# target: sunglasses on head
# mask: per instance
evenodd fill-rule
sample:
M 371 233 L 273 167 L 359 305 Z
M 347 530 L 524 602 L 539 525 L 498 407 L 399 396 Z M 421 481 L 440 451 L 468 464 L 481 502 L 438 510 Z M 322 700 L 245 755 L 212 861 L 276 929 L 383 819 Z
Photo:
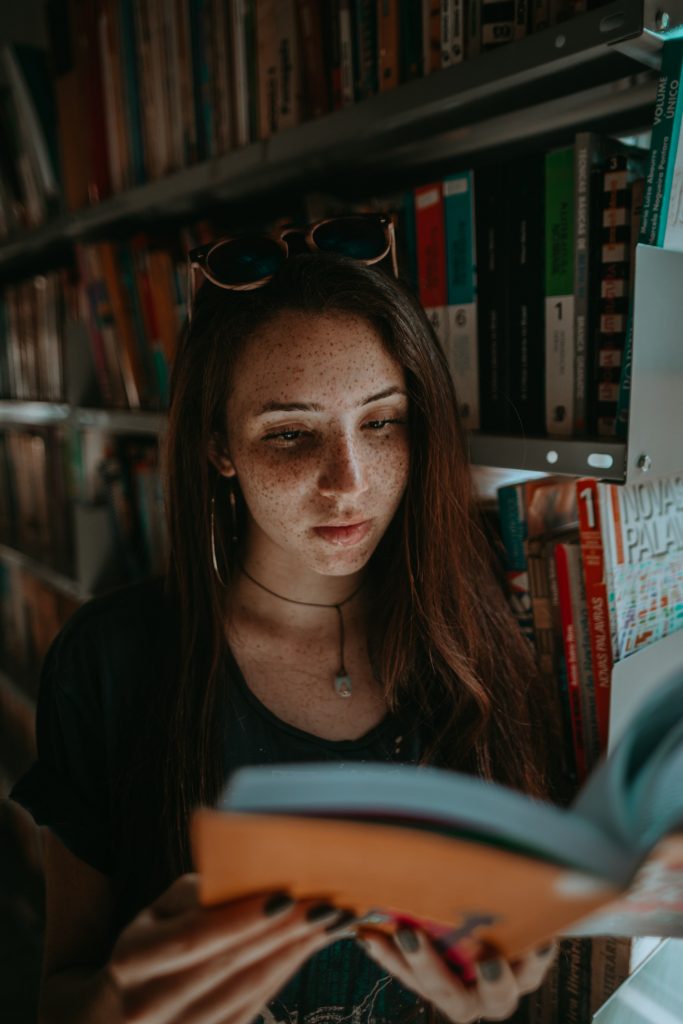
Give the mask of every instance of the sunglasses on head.
M 307 227 L 288 225 L 273 234 L 226 237 L 196 248 L 188 252 L 188 318 L 190 318 L 194 297 L 194 270 L 200 270 L 211 283 L 220 288 L 239 291 L 253 290 L 267 284 L 288 258 L 302 252 L 328 252 L 347 256 L 367 265 L 378 263 L 390 253 L 394 276 L 398 277 L 398 270 L 393 222 L 387 214 L 353 214 L 325 219 Z

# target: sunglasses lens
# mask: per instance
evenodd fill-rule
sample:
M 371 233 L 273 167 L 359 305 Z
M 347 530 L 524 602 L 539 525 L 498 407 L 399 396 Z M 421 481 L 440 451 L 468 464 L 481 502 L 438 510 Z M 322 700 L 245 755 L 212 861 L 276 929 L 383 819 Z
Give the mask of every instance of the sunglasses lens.
M 360 260 L 377 259 L 389 249 L 384 228 L 378 219 L 360 217 L 337 218 L 315 228 L 313 236 L 314 243 L 320 250 L 345 255 Z
M 219 244 L 210 253 L 207 260 L 207 269 L 216 279 L 227 285 L 251 284 L 275 273 L 285 260 L 285 254 L 281 247 L 272 239 L 255 236 L 245 236 Z

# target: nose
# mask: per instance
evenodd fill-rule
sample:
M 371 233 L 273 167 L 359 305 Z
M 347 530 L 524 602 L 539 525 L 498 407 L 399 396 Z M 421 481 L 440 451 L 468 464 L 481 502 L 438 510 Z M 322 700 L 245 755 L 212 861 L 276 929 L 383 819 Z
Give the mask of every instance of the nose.
M 351 495 L 362 493 L 367 487 L 367 472 L 360 453 L 357 449 L 351 436 L 344 434 L 340 434 L 331 439 L 325 449 L 319 471 L 318 488 L 321 493 L 326 495 L 347 494 Z

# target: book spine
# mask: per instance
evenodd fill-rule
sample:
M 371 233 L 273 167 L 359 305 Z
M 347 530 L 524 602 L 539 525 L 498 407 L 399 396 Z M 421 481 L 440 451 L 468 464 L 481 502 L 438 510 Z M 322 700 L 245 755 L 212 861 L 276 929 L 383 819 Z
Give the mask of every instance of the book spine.
M 377 14 L 374 0 L 355 0 L 354 18 L 355 42 L 356 72 L 354 86 L 354 93 L 355 101 L 360 101 L 368 98 L 378 91 L 377 77 L 378 69 L 377 36 Z
M 544 166 L 542 157 L 534 155 L 512 163 L 507 172 L 511 201 L 506 204 L 506 215 L 508 219 L 508 269 L 509 277 L 507 320 L 509 336 L 507 346 L 510 382 L 509 386 L 514 428 L 527 435 L 542 435 L 545 425 L 545 409 L 543 277 L 544 273 Z
M 626 337 L 629 299 L 628 292 L 630 249 L 630 202 L 629 175 L 626 154 L 616 154 L 609 158 L 603 178 L 602 244 L 601 249 L 599 311 L 597 329 L 596 379 L 597 383 L 596 429 L 599 436 L 616 436 L 616 419 L 623 349 Z
M 557 543 L 554 548 L 555 566 L 565 661 L 567 669 L 567 692 L 574 752 L 578 782 L 583 783 L 587 776 L 587 760 L 584 742 L 584 728 L 579 669 L 577 627 L 574 617 L 567 549 L 570 545 L 563 543 Z
M 628 977 L 630 972 L 630 959 L 632 940 L 625 937 L 599 936 L 592 939 L 592 963 L 590 985 L 590 1014 L 594 1015 Z
M 422 4 L 417 0 L 399 0 L 399 15 L 400 81 L 404 82 L 422 76 L 422 39 L 423 35 L 422 14 Z
M 480 424 L 476 283 L 476 258 L 473 191 L 474 187 L 474 174 L 470 170 L 448 177 L 443 183 L 447 289 L 447 355 L 456 390 L 462 424 L 469 429 L 478 429 Z
M 317 118 L 328 112 L 330 108 L 330 103 L 324 56 L 323 34 L 320 5 L 312 0 L 298 0 L 297 7 L 305 88 L 306 112 L 308 117 Z
M 509 372 L 509 352 L 506 339 L 509 276 L 507 270 L 507 228 L 505 187 L 502 167 L 494 166 L 476 170 L 475 175 L 478 328 L 481 428 L 489 433 L 506 432 L 510 427 Z
M 244 23 L 244 0 L 230 0 L 232 55 L 232 88 L 234 104 L 233 114 L 235 125 L 235 144 L 239 147 L 247 145 L 250 139 L 249 126 L 249 100 L 246 45 Z
M 576 482 L 580 539 L 591 645 L 591 660 L 601 747 L 603 751 L 607 749 L 611 679 L 613 659 L 610 638 L 610 625 L 608 595 L 605 580 L 605 556 L 600 514 L 600 500 L 597 480 L 584 478 Z
M 545 352 L 546 426 L 548 434 L 570 436 L 573 430 L 574 356 L 574 297 L 573 264 L 574 242 L 573 207 L 574 197 L 574 161 L 573 146 L 550 152 L 546 157 L 545 226 Z
M 415 220 L 418 267 L 418 289 L 419 297 L 436 335 L 443 347 L 447 352 L 447 298 L 445 232 L 443 186 L 441 182 L 426 185 L 414 189 L 415 209 Z
M 640 241 L 649 245 L 657 245 L 660 234 L 660 223 L 665 223 L 666 219 L 662 214 L 666 191 L 666 181 L 677 149 L 673 142 L 674 130 L 680 122 L 679 80 L 683 63 L 683 39 L 667 41 L 663 46 L 660 75 L 658 81 L 653 119 L 652 133 L 641 222 Z
M 118 351 L 127 400 L 130 408 L 142 408 L 146 396 L 146 391 L 142 365 L 135 341 L 127 310 L 124 294 L 121 285 L 114 244 L 110 242 L 99 242 L 96 247 L 104 281 L 111 305 L 112 314 L 118 336 Z
M 631 190 L 631 239 L 629 277 L 629 307 L 620 378 L 616 417 L 616 436 L 621 439 L 626 439 L 627 433 L 630 400 L 633 348 L 633 309 L 635 282 L 636 249 L 639 237 L 645 187 L 645 178 L 638 178 L 633 183 Z
M 524 484 L 510 484 L 498 489 L 497 495 L 501 535 L 505 549 L 506 561 L 506 577 L 508 585 L 508 595 L 522 635 L 532 642 L 534 641 L 533 619 L 525 543 L 527 535 L 527 521 Z
M 577 660 L 582 708 L 583 738 L 587 771 L 591 772 L 600 757 L 601 751 L 594 683 L 592 671 L 590 638 L 587 606 L 580 547 L 578 543 L 566 544 L 567 564 L 577 648 Z
M 465 49 L 465 5 L 464 0 L 441 0 L 441 66 L 445 68 L 463 62 Z
M 481 0 L 481 44 L 484 51 L 493 49 L 502 44 L 510 42 L 514 38 L 516 14 L 514 0 Z
M 141 184 L 145 182 L 145 163 L 146 157 L 143 139 L 139 82 L 136 61 L 136 41 L 134 7 L 132 0 L 120 0 L 119 15 L 120 32 L 119 37 L 121 56 L 123 87 L 125 99 L 125 123 L 127 128 L 131 158 L 132 184 Z
M 584 1024 L 589 1019 L 591 956 L 591 939 L 574 938 L 561 940 L 559 954 L 558 1019 L 564 1024 Z
M 588 429 L 589 408 L 588 393 L 589 337 L 592 262 L 593 250 L 591 240 L 595 233 L 595 225 L 591 223 L 591 183 L 594 178 L 592 170 L 599 159 L 602 148 L 602 139 L 592 132 L 578 132 L 575 138 L 574 151 L 574 211 L 575 233 L 574 257 L 575 335 L 573 414 L 575 435 L 585 434 Z
M 378 26 L 378 85 L 379 91 L 390 91 L 399 84 L 400 57 L 399 46 L 399 0 L 378 0 L 377 8 Z
M 88 113 L 88 198 L 91 203 L 96 203 L 109 196 L 112 190 L 110 172 L 109 139 L 110 135 L 107 125 L 106 105 L 103 89 L 102 49 L 100 45 L 100 3 L 86 4 L 83 10 L 84 28 L 88 41 L 88 55 L 89 59 L 87 67 L 88 95 L 87 109 Z
M 533 32 L 537 32 L 549 27 L 550 23 L 550 0 L 531 0 L 531 22 Z
M 426 77 L 434 71 L 441 69 L 441 35 L 440 0 L 422 0 L 422 43 L 423 47 L 422 62 L 422 75 Z
M 482 23 L 481 19 L 482 15 L 481 4 L 478 0 L 467 0 L 466 17 L 466 59 L 471 59 L 477 56 L 481 53 L 482 45 Z
M 529 29 L 529 0 L 515 0 L 515 12 L 514 35 L 515 40 L 525 38 Z
M 354 54 L 351 0 L 339 0 L 339 40 L 341 95 L 341 108 L 354 104 Z

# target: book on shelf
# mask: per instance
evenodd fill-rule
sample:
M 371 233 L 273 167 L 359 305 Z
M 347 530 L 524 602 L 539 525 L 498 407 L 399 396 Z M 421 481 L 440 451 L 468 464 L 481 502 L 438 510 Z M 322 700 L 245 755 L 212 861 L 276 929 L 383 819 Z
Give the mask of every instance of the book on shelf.
M 651 141 L 638 217 L 634 225 L 633 242 L 675 249 L 683 249 L 683 234 L 680 227 L 683 214 L 683 135 L 680 130 L 683 113 L 683 100 L 679 87 L 683 64 L 683 39 L 672 39 L 664 43 L 654 108 Z M 616 435 L 625 439 L 627 434 L 631 379 L 633 335 L 633 303 L 632 290 L 619 380 L 615 425 Z M 635 198 L 641 197 L 640 188 Z
M 443 182 L 443 205 L 445 225 L 445 259 L 447 300 L 446 309 L 445 348 L 458 399 L 461 420 L 466 429 L 477 429 L 480 425 L 477 313 L 477 265 L 474 214 L 474 174 L 469 170 L 447 177 Z
M 546 429 L 549 435 L 570 436 L 573 431 L 575 325 L 574 318 L 574 154 L 573 147 L 564 147 L 547 153 L 545 167 L 545 367 Z
M 509 353 L 507 343 L 507 315 L 509 280 L 506 268 L 508 264 L 507 203 L 504 165 L 497 164 L 479 168 L 475 172 L 475 229 L 477 260 L 477 293 L 478 357 L 480 384 L 480 408 L 481 428 L 487 432 L 504 433 L 510 429 L 511 411 L 509 388 Z
M 456 964 L 463 950 L 476 960 L 490 944 L 507 957 L 518 956 L 556 935 L 633 934 L 683 934 L 683 790 L 679 784 L 683 769 L 683 678 L 680 672 L 660 682 L 609 757 L 599 764 L 569 808 L 560 808 L 485 780 L 429 766 L 391 765 L 277 765 L 241 768 L 231 777 L 216 806 L 197 809 L 191 823 L 193 858 L 200 877 L 200 900 L 205 906 L 276 888 L 288 889 L 296 897 L 327 898 L 360 914 L 366 926 L 392 929 L 402 923 L 421 925 Z
M 415 231 L 419 298 L 436 335 L 445 351 L 448 351 L 448 320 L 447 311 L 448 301 L 446 271 L 446 228 L 444 216 L 444 186 L 441 180 L 415 188 L 414 193 Z
M 503 264 L 510 281 L 507 291 L 507 325 L 506 344 L 508 351 L 510 414 L 510 427 L 513 432 L 532 436 L 544 434 L 545 424 L 544 389 L 543 385 L 545 356 L 543 335 L 544 315 L 543 295 L 544 281 L 544 200 L 545 188 L 543 159 L 537 153 L 512 161 L 506 172 L 509 194 L 506 213 L 509 259 Z

